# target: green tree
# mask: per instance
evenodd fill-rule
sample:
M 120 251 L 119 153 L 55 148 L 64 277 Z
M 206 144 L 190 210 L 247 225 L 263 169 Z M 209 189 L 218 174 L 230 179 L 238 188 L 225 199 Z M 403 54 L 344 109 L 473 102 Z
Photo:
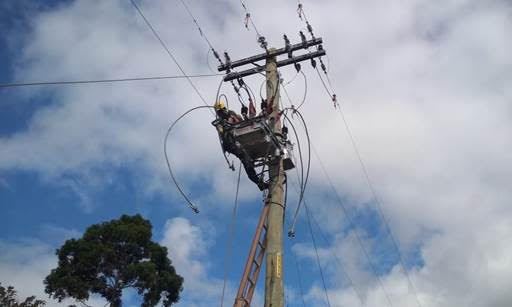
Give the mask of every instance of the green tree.
M 34 296 L 27 297 L 23 302 L 19 302 L 17 298 L 17 291 L 11 286 L 4 288 L 0 282 L 0 306 L 5 307 L 38 307 L 43 306 L 47 303 L 45 301 L 36 299 L 36 297 Z
M 149 221 L 139 215 L 131 216 L 123 215 L 120 219 L 93 225 L 87 228 L 82 238 L 68 240 L 56 253 L 58 257 L 58 265 L 44 280 L 46 293 L 60 302 L 64 299 L 70 297 L 82 302 L 88 299 L 90 294 L 95 293 L 100 295 L 110 302 L 111 306 L 118 307 L 122 305 L 121 298 L 123 289 L 130 288 L 135 288 L 139 295 L 143 295 L 143 306 L 154 306 L 163 298 L 163 306 L 169 306 L 178 301 L 182 287 L 183 279 L 175 270 L 167 256 L 167 249 L 152 241 L 152 227 Z

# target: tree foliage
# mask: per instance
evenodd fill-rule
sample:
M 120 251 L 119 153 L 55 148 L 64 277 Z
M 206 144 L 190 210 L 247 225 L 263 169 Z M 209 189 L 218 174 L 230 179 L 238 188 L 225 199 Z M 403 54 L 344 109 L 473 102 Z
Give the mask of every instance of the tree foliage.
M 61 301 L 66 298 L 71 297 L 79 301 L 86 301 L 91 293 L 96 293 L 102 296 L 114 307 L 121 306 L 121 297 L 123 289 L 134 288 L 143 298 L 143 306 L 154 306 L 163 298 L 163 306 L 169 306 L 179 300 L 179 294 L 182 290 L 183 279 L 175 270 L 167 256 L 167 248 L 151 241 L 152 227 L 149 221 L 144 219 L 139 215 L 131 216 L 123 215 L 120 219 L 93 225 L 87 228 L 82 238 L 68 240 L 56 253 L 58 257 L 58 265 L 45 279 L 45 291 L 52 297 Z
M 23 302 L 19 302 L 17 298 L 17 291 L 11 286 L 6 287 L 8 288 L 3 287 L 0 282 L 0 306 L 5 307 L 36 307 L 45 306 L 46 302 L 38 299 L 34 296 L 27 297 Z

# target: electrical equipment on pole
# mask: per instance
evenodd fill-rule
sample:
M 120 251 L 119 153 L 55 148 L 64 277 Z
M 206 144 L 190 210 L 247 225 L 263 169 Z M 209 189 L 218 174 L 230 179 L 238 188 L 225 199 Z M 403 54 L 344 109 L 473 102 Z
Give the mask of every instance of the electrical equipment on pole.
M 325 55 L 321 38 L 314 38 L 308 41 L 301 35 L 302 43 L 291 45 L 285 34 L 285 47 L 279 49 L 269 48 L 263 53 L 247 58 L 231 62 L 229 55 L 225 54 L 226 61 L 218 67 L 218 71 L 226 71 L 225 82 L 236 80 L 242 85 L 241 78 L 250 76 L 264 71 L 266 79 L 266 99 L 262 103 L 262 111 L 260 116 L 248 118 L 242 106 L 243 121 L 232 120 L 230 124 L 228 117 L 218 119 L 212 123 L 222 135 L 228 133 L 237 150 L 231 149 L 234 154 L 251 160 L 251 167 L 261 166 L 268 169 L 268 191 L 265 195 L 264 204 L 252 243 L 235 301 L 234 307 L 249 307 L 252 299 L 265 254 L 266 256 L 265 297 L 265 307 L 284 307 L 283 266 L 283 223 L 285 211 L 284 186 L 286 176 L 285 171 L 294 168 L 293 149 L 291 142 L 287 140 L 287 129 L 282 129 L 281 117 L 283 112 L 280 108 L 280 80 L 278 68 L 293 64 L 298 73 L 301 69 L 300 62 L 308 60 L 314 62 L 314 58 Z M 294 56 L 294 52 L 307 49 L 312 46 L 318 46 L 316 51 Z M 248 64 L 252 64 L 256 66 L 239 72 L 233 70 Z M 287 58 L 279 61 L 276 58 L 281 55 L 287 55 Z M 265 65 L 258 65 L 258 61 L 265 61 Z

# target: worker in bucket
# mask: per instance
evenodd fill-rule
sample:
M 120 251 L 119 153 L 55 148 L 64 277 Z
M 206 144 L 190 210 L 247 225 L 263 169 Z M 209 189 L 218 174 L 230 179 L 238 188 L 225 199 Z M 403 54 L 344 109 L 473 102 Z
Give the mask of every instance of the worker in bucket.
M 219 124 L 216 127 L 219 134 L 223 151 L 227 152 L 234 155 L 239 158 L 243 165 L 249 179 L 255 183 L 261 191 L 268 189 L 269 185 L 263 181 L 263 177 L 257 175 L 254 167 L 254 163 L 247 153 L 236 142 L 233 135 L 229 129 L 225 129 L 227 125 L 233 125 L 240 122 L 244 119 L 235 112 L 227 109 L 223 102 L 217 101 L 214 106 L 217 116 L 220 120 Z

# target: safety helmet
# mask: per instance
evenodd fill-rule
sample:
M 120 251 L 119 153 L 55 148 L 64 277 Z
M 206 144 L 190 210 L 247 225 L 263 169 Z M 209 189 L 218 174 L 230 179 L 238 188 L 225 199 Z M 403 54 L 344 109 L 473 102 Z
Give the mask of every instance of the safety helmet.
M 217 111 L 224 110 L 226 108 L 223 102 L 221 101 L 217 101 L 214 106 L 214 109 Z

